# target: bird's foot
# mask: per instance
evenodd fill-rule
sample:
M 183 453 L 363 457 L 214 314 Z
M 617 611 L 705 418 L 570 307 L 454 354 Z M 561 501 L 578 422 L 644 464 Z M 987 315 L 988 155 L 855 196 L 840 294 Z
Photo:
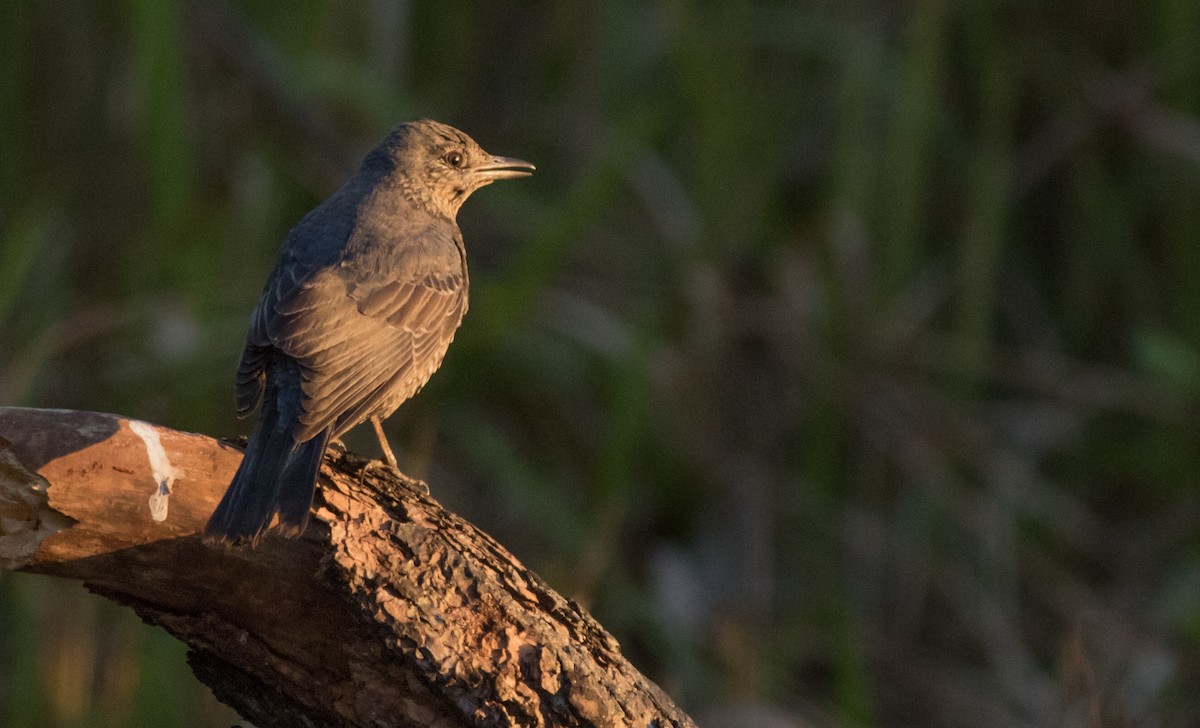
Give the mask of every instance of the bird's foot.
M 416 490 L 426 495 L 430 495 L 430 490 L 427 484 L 422 480 L 407 475 L 401 471 L 392 463 L 385 462 L 380 460 L 371 460 L 364 464 L 359 473 L 359 484 L 362 485 L 368 473 L 377 470 L 385 470 L 389 471 L 398 479 L 404 482 L 412 487 Z

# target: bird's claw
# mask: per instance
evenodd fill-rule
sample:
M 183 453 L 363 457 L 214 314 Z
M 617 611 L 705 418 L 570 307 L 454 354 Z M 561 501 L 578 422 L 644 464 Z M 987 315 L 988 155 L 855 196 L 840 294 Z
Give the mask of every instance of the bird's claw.
M 393 465 L 381 460 L 370 460 L 363 465 L 359 472 L 359 485 L 363 484 L 368 473 L 375 470 L 386 470 L 391 472 L 397 479 L 401 480 L 409 485 L 419 492 L 425 495 L 430 495 L 429 485 L 422 480 L 408 476 Z

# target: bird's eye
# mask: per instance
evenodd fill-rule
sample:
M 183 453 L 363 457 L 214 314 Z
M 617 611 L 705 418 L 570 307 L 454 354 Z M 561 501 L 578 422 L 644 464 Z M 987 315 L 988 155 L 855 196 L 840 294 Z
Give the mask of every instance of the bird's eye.
M 463 162 L 463 155 L 457 151 L 452 151 L 444 154 L 444 160 L 450 167 L 458 168 L 462 166 Z

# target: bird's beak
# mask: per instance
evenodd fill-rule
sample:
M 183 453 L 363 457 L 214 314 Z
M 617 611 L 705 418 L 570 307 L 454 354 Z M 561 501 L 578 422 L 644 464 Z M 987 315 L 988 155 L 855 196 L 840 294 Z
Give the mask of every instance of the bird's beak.
M 534 164 L 518 159 L 495 156 L 488 162 L 474 168 L 473 172 L 476 177 L 490 182 L 495 180 L 517 178 L 530 176 L 535 169 Z

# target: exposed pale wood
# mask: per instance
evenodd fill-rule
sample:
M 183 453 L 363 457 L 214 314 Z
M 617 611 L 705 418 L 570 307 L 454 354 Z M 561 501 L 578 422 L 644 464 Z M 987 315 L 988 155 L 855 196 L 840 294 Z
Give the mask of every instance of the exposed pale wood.
M 0 408 L 0 566 L 82 580 L 97 593 L 133 608 L 145 621 L 162 626 L 190 646 L 193 671 L 224 701 L 258 726 L 504 726 L 508 725 L 691 726 L 690 719 L 624 659 L 615 640 L 584 611 L 552 590 L 489 536 L 438 505 L 418 487 L 346 453 L 332 453 L 323 468 L 313 522 L 300 540 L 269 537 L 255 550 L 231 550 L 204 544 L 197 535 L 242 457 L 239 449 L 212 439 L 98 413 Z M 154 433 L 164 449 L 157 475 L 178 475 L 164 497 L 150 460 Z

